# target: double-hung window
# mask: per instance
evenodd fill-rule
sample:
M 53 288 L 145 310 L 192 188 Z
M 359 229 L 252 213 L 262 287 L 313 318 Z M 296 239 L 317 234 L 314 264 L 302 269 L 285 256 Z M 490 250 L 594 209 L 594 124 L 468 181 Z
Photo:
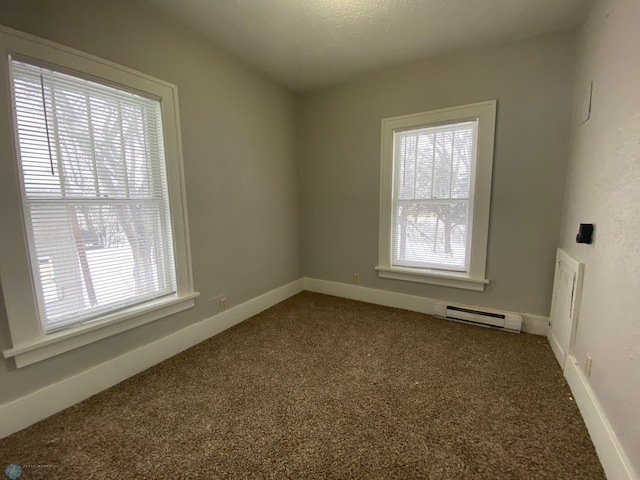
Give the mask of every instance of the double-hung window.
M 378 273 L 382 277 L 477 290 L 483 290 L 486 283 L 485 273 L 496 104 L 492 101 L 482 103 L 386 119 L 382 123 L 381 205 Z
M 22 182 L 21 191 L 40 317 L 46 333 L 98 317 L 106 312 L 174 293 L 176 286 L 162 138 L 160 101 L 63 73 L 18 59 L 11 59 L 11 65 Z
M 3 353 L 15 357 L 19 367 L 117 332 L 192 306 L 194 296 L 190 272 L 174 86 L 68 49 L 62 49 L 10 32 L 2 32 L 13 123 L 14 153 L 13 173 L 4 179 L 5 186 L 15 194 L 10 203 L 19 204 L 19 217 L 3 211 L 9 224 L 19 221 L 19 228 L 2 236 L 5 253 L 2 259 L 2 277 L 14 346 Z M 16 279 L 10 269 L 20 267 Z M 19 295 L 18 289 L 31 293 Z

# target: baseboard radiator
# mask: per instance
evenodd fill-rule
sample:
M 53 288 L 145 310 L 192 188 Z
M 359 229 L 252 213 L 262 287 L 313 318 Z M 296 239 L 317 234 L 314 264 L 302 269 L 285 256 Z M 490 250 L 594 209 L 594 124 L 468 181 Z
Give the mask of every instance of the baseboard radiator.
M 468 307 L 456 306 L 445 302 L 435 301 L 435 316 L 441 318 L 482 326 L 486 327 L 502 329 L 507 331 L 520 333 L 522 325 L 522 316 L 509 313 L 501 313 L 477 310 Z

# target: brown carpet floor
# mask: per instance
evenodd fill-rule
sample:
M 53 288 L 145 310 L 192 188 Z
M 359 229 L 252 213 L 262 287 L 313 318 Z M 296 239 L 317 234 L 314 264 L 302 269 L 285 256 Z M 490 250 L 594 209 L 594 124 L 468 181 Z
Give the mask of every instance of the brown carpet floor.
M 519 335 L 435 319 L 426 315 L 304 292 L 231 329 L 77 405 L 0 441 L 1 464 L 58 464 L 58 468 L 25 468 L 20 478 L 101 479 L 180 479 L 184 478 L 229 479 L 600 479 L 605 478 L 580 414 L 545 338 L 524 334 Z

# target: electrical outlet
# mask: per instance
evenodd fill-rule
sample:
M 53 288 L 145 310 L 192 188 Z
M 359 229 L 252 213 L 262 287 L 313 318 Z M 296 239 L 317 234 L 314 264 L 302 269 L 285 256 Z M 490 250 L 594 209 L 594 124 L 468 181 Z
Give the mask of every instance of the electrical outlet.
M 588 379 L 590 376 L 592 364 L 592 357 L 588 354 L 587 353 L 585 361 L 585 365 L 584 369 L 585 371 L 585 375 L 586 375 Z
M 225 297 L 226 298 L 221 298 L 219 302 L 220 306 L 220 312 L 223 312 L 227 310 L 227 298 Z
M 356 284 L 360 284 L 360 274 L 358 273 L 354 273 L 353 276 L 353 283 Z

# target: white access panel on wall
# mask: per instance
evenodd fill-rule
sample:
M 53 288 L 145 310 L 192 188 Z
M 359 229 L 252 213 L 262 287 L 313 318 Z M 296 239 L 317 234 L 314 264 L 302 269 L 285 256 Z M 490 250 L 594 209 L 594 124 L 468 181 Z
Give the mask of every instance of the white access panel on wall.
M 557 249 L 556 266 L 550 317 L 551 323 L 548 335 L 549 342 L 558 361 L 564 370 L 566 360 L 572 349 L 579 311 L 581 296 L 584 271 L 584 264 L 569 255 L 564 250 Z

